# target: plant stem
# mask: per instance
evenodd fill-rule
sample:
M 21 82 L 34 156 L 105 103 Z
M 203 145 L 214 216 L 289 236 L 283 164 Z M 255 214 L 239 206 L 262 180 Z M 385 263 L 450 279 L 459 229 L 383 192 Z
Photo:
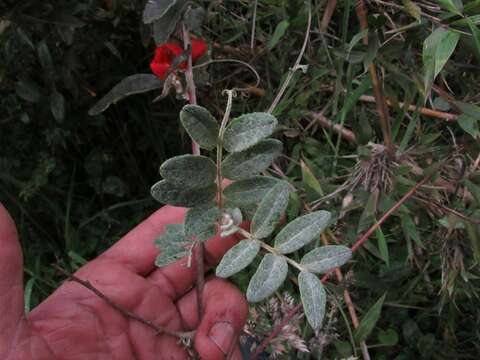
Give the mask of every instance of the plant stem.
M 54 263 L 53 267 L 62 274 L 71 280 L 81 285 L 86 288 L 92 292 L 111 306 L 127 318 L 129 318 L 140 322 L 156 331 L 157 334 L 164 334 L 176 337 L 182 339 L 193 339 L 195 332 L 181 332 L 170 330 L 162 326 L 156 324 L 152 321 L 144 318 L 134 313 L 115 302 L 95 287 L 87 280 L 83 280 L 72 274 L 67 271 Z
M 308 23 L 303 45 L 295 63 L 295 65 L 290 69 L 286 79 L 283 84 L 280 90 L 267 112 L 271 114 L 279 103 L 292 79 L 294 74 L 297 70 L 301 68 L 300 63 L 306 50 L 306 49 L 310 35 L 312 16 L 311 5 L 309 1 L 308 6 Z
M 233 102 L 233 98 L 235 94 L 235 90 L 225 90 L 227 97 L 227 104 L 224 116 L 222 120 L 217 141 L 217 155 L 216 159 L 217 175 L 217 183 L 218 205 L 221 212 L 223 208 L 223 191 L 222 186 L 223 178 L 221 169 L 223 153 L 223 143 L 226 126 L 228 122 L 230 115 L 232 107 Z
M 379 79 L 375 63 L 372 61 L 369 66 L 369 70 L 376 102 L 377 109 L 380 121 L 380 125 L 382 130 L 384 143 L 387 149 L 387 153 L 392 157 L 394 153 L 394 149 L 391 132 L 390 122 L 388 108 L 385 100 L 383 87 Z M 360 27 L 362 31 L 368 29 L 367 12 L 363 0 L 357 0 L 356 12 L 360 23 Z M 363 44 L 368 45 L 368 33 L 363 39 Z
M 193 76 L 193 63 L 191 53 L 189 54 L 187 64 L 187 68 L 185 72 L 185 76 L 187 85 L 187 92 L 189 100 L 189 103 L 193 105 L 197 105 L 196 88 Z M 186 27 L 185 23 L 182 23 L 183 37 L 184 45 L 184 49 L 187 50 L 191 47 L 191 41 L 190 36 Z M 195 156 L 200 154 L 200 148 L 198 144 L 192 138 L 192 152 Z

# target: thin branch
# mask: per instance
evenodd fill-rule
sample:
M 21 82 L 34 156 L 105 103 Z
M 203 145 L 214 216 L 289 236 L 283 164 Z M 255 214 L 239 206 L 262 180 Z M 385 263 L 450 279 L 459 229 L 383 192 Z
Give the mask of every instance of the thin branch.
M 338 0 L 328 0 L 321 22 L 320 27 L 319 29 L 321 33 L 324 33 L 327 29 L 331 20 L 334 11 L 336 7 L 337 1 Z
M 153 329 L 158 334 L 164 334 L 176 337 L 182 339 L 194 339 L 195 331 L 189 332 L 181 332 L 170 330 L 162 326 L 156 324 L 152 321 L 144 318 L 134 313 L 115 302 L 95 287 L 87 280 L 83 280 L 72 274 L 67 271 L 56 264 L 53 264 L 53 267 L 59 272 L 68 278 L 68 279 L 77 283 L 88 289 L 111 306 L 125 317 L 135 320 Z
M 250 48 L 253 53 L 255 46 L 255 42 L 256 24 L 257 12 L 258 4 L 258 0 L 255 0 L 254 3 L 254 9 L 252 23 L 251 37 Z
M 383 86 L 379 79 L 375 63 L 372 61 L 369 66 L 369 70 L 376 102 L 381 127 L 383 135 L 383 139 L 389 155 L 393 155 L 394 153 L 388 108 L 384 96 Z M 360 24 L 361 31 L 368 29 L 367 12 L 363 0 L 357 0 L 356 11 Z M 363 44 L 368 45 L 368 33 L 363 39 Z
M 280 90 L 267 112 L 271 114 L 279 103 L 292 79 L 295 72 L 301 68 L 300 64 L 306 50 L 310 35 L 311 26 L 312 20 L 312 14 L 311 5 L 309 2 L 308 7 L 308 22 L 303 45 L 295 63 L 295 65 L 290 69 L 286 79 L 283 84 Z
M 436 118 L 442 119 L 448 121 L 456 121 L 459 115 L 450 113 L 438 111 L 428 108 L 422 107 L 418 108 L 414 105 L 408 105 L 407 110 L 414 112 L 418 111 L 423 115 Z M 361 95 L 359 99 L 364 102 L 375 103 L 375 97 L 367 95 Z M 395 104 L 390 100 L 386 98 L 386 102 L 388 106 L 393 107 Z M 405 106 L 404 102 L 400 102 L 397 104 L 399 108 L 404 108 Z
M 351 130 L 344 127 L 339 124 L 335 124 L 330 120 L 320 113 L 316 112 L 312 112 L 310 115 L 314 121 L 318 122 L 322 127 L 333 131 L 348 141 L 353 144 L 357 143 L 356 135 Z
M 187 90 L 189 101 L 189 103 L 193 105 L 197 105 L 196 88 L 193 76 L 193 63 L 191 54 L 191 50 L 189 57 L 188 55 L 187 68 L 185 74 L 186 81 L 187 85 Z M 191 41 L 189 33 L 186 27 L 185 23 L 182 24 L 184 46 L 185 50 L 191 49 Z M 200 148 L 198 144 L 192 138 L 192 152 L 195 156 L 200 154 Z

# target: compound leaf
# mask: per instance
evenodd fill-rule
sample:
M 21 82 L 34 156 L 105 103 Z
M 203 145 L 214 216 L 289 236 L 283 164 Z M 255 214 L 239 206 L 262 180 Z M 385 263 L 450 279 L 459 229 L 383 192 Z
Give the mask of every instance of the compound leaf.
M 256 144 L 261 140 L 271 135 L 276 127 L 278 123 L 277 119 L 273 116 L 267 113 L 261 113 L 252 113 L 243 115 L 231 121 L 225 131 L 224 140 L 224 148 L 229 152 L 240 152 Z
M 281 181 L 273 187 L 265 196 L 260 203 L 258 208 L 252 220 L 251 229 L 253 236 L 258 239 L 264 238 L 270 235 L 280 221 L 281 215 L 285 211 L 288 204 L 290 191 L 290 187 L 288 183 L 284 181 Z
M 248 179 L 235 182 L 226 187 L 223 192 L 229 203 L 229 205 L 238 206 L 244 206 L 259 203 L 272 187 L 279 182 L 279 180 L 271 177 L 259 176 L 255 176 Z
M 124 79 L 111 90 L 89 110 L 89 115 L 97 115 L 104 111 L 113 103 L 115 103 L 122 99 L 131 95 L 147 92 L 153 90 L 162 88 L 164 84 L 157 76 L 150 74 L 135 74 Z
M 185 105 L 180 113 L 180 119 L 183 126 L 192 139 L 196 141 L 199 145 L 201 147 L 207 150 L 211 150 L 215 148 L 217 144 L 217 139 L 219 131 L 218 123 L 208 110 L 200 106 L 194 105 Z
M 281 254 L 287 254 L 295 251 L 301 248 L 310 242 L 315 238 L 322 233 L 329 223 L 331 216 L 330 212 L 321 210 L 300 217 L 291 222 L 282 229 L 275 239 L 275 247 Z
M 258 253 L 260 249 L 260 242 L 256 240 L 242 240 L 237 244 L 230 249 L 223 257 L 220 263 L 216 269 L 216 276 L 223 278 L 227 278 L 242 270 L 248 266 L 253 260 Z
M 274 159 L 281 153 L 283 146 L 280 141 L 273 139 L 267 139 L 261 141 L 257 144 L 241 152 L 233 153 L 226 157 L 222 164 L 222 172 L 225 177 L 234 180 L 244 180 L 263 171 L 268 168 Z
M 213 184 L 204 188 L 190 189 L 174 184 L 166 180 L 162 180 L 152 186 L 151 191 L 152 196 L 159 202 L 176 206 L 189 207 L 193 207 L 206 204 L 215 198 L 216 191 L 216 185 Z
M 188 210 L 185 219 L 185 236 L 189 239 L 196 239 L 200 241 L 205 241 L 216 235 L 216 223 L 220 215 L 220 210 L 213 203 L 201 206 L 195 207 Z
M 326 303 L 326 292 L 320 280 L 312 273 L 301 271 L 298 277 L 298 281 L 301 299 L 303 305 L 306 318 L 309 323 L 314 330 L 317 330 L 321 328 L 325 313 Z
M 154 243 L 161 251 L 160 255 L 157 258 L 155 264 L 159 267 L 165 266 L 182 258 L 187 256 L 192 243 L 185 237 L 182 224 L 170 224 L 165 226 L 165 233 L 155 240 Z
M 288 271 L 288 265 L 284 257 L 278 256 L 271 254 L 266 254 L 262 260 L 257 270 L 253 276 L 248 286 L 246 294 L 247 300 L 251 302 L 258 302 L 263 300 L 275 292 L 282 284 L 286 278 Z
M 325 273 L 332 269 L 343 265 L 351 258 L 352 254 L 351 249 L 347 247 L 339 245 L 325 245 L 317 248 L 308 253 L 302 258 L 301 263 L 308 271 L 315 273 Z
M 189 188 L 202 188 L 212 184 L 216 177 L 216 165 L 212 160 L 204 156 L 196 155 L 182 155 L 171 158 L 163 163 L 160 168 L 160 173 L 163 178 L 179 186 L 183 186 Z

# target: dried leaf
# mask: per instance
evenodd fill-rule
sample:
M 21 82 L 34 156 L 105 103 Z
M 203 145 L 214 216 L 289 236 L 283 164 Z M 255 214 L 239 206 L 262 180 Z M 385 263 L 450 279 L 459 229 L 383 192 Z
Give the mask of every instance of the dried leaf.
M 220 263 L 217 267 L 216 272 L 216 276 L 223 278 L 227 278 L 233 275 L 247 267 L 253 260 L 258 253 L 260 249 L 260 242 L 256 240 L 242 240 L 237 244 L 230 249 L 223 257 Z

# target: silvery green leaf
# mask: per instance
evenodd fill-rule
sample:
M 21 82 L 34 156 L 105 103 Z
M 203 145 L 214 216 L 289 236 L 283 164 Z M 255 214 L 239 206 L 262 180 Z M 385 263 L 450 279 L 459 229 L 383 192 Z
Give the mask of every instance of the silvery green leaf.
M 282 284 L 286 278 L 288 271 L 288 265 L 284 257 L 278 256 L 271 254 L 266 254 L 262 260 L 257 270 L 253 276 L 248 286 L 246 294 L 247 300 L 250 302 L 258 302 L 263 300 L 275 292 Z
M 256 240 L 242 240 L 237 244 L 230 249 L 223 257 L 220 263 L 216 269 L 216 276 L 223 278 L 227 278 L 242 270 L 248 266 L 253 260 L 258 253 L 260 249 L 260 242 Z
M 253 237 L 260 239 L 267 237 L 272 233 L 279 222 L 282 214 L 285 211 L 288 204 L 290 191 L 290 187 L 288 183 L 284 181 L 280 181 L 267 193 L 260 203 L 251 223 L 251 229 Z
M 135 74 L 124 79 L 111 90 L 89 110 L 89 115 L 97 115 L 104 111 L 113 103 L 115 103 L 124 98 L 131 95 L 146 92 L 157 89 L 161 89 L 165 83 L 153 74 Z
M 206 13 L 205 9 L 201 7 L 196 7 L 194 8 L 189 8 L 186 12 L 184 18 L 185 25 L 186 25 L 189 31 L 194 32 L 199 32 L 204 21 Z
M 176 0 L 166 12 L 160 17 L 153 21 L 153 33 L 156 45 L 159 46 L 167 42 L 174 31 L 176 27 L 182 16 L 184 8 L 188 2 L 185 0 Z
M 257 144 L 241 152 L 231 154 L 225 158 L 222 164 L 222 172 L 225 177 L 234 180 L 244 180 L 263 171 L 268 168 L 274 159 L 281 153 L 283 145 L 280 141 L 273 139 L 267 139 L 261 141 Z
M 189 239 L 196 239 L 200 241 L 204 241 L 216 235 L 216 223 L 220 215 L 220 210 L 213 203 L 201 206 L 195 207 L 188 210 L 185 219 L 185 236 Z
M 156 260 L 156 266 L 160 267 L 165 266 L 182 258 L 188 255 L 189 249 L 193 243 L 185 237 L 183 229 L 183 224 L 170 224 L 165 226 L 165 233 L 154 241 L 155 245 L 161 250 L 160 254 Z
M 347 247 L 339 245 L 325 245 L 317 248 L 308 253 L 302 258 L 301 263 L 308 271 L 315 273 L 325 273 L 334 268 L 339 267 L 346 263 L 350 259 L 352 255 L 351 249 Z
M 185 105 L 180 113 L 180 119 L 183 126 L 192 139 L 193 139 L 203 148 L 210 151 L 216 147 L 219 130 L 219 126 L 217 122 L 207 109 L 196 105 Z
M 279 251 L 282 254 L 287 254 L 295 251 L 306 245 L 322 233 L 329 223 L 331 216 L 330 212 L 321 210 L 300 217 L 294 220 L 284 227 L 278 234 L 275 239 L 275 249 Z
M 193 207 L 206 204 L 207 203 L 214 199 L 216 192 L 216 185 L 213 184 L 204 188 L 192 189 L 185 188 L 172 183 L 166 180 L 162 180 L 152 186 L 151 191 L 152 196 L 159 202 L 176 206 Z
M 309 323 L 314 330 L 317 330 L 321 328 L 325 313 L 326 301 L 326 292 L 320 280 L 312 273 L 301 271 L 298 277 L 298 281 L 301 299 L 303 305 L 306 318 Z
M 242 151 L 254 145 L 264 138 L 266 138 L 272 134 L 278 123 L 277 119 L 273 116 L 267 113 L 249 113 L 241 116 L 231 121 L 226 129 L 224 137 L 224 148 L 229 152 L 237 152 Z
M 152 22 L 164 16 L 167 12 L 178 0 L 149 0 L 145 6 L 143 13 L 143 22 L 147 24 Z
M 63 95 L 59 92 L 55 90 L 54 90 L 51 95 L 50 102 L 50 107 L 52 114 L 57 122 L 61 123 L 64 119 L 65 115 L 65 99 Z
M 279 180 L 271 177 L 261 176 L 255 176 L 248 179 L 235 182 L 231 184 L 224 189 L 224 195 L 227 199 L 229 204 L 235 206 L 243 206 L 258 203 L 263 199 L 267 192 L 271 190 L 274 185 L 278 183 Z
M 216 165 L 212 160 L 204 156 L 198 155 L 181 155 L 169 159 L 162 164 L 160 168 L 160 173 L 163 178 L 179 186 L 183 186 L 189 188 L 202 188 L 212 184 L 215 180 L 216 176 Z

